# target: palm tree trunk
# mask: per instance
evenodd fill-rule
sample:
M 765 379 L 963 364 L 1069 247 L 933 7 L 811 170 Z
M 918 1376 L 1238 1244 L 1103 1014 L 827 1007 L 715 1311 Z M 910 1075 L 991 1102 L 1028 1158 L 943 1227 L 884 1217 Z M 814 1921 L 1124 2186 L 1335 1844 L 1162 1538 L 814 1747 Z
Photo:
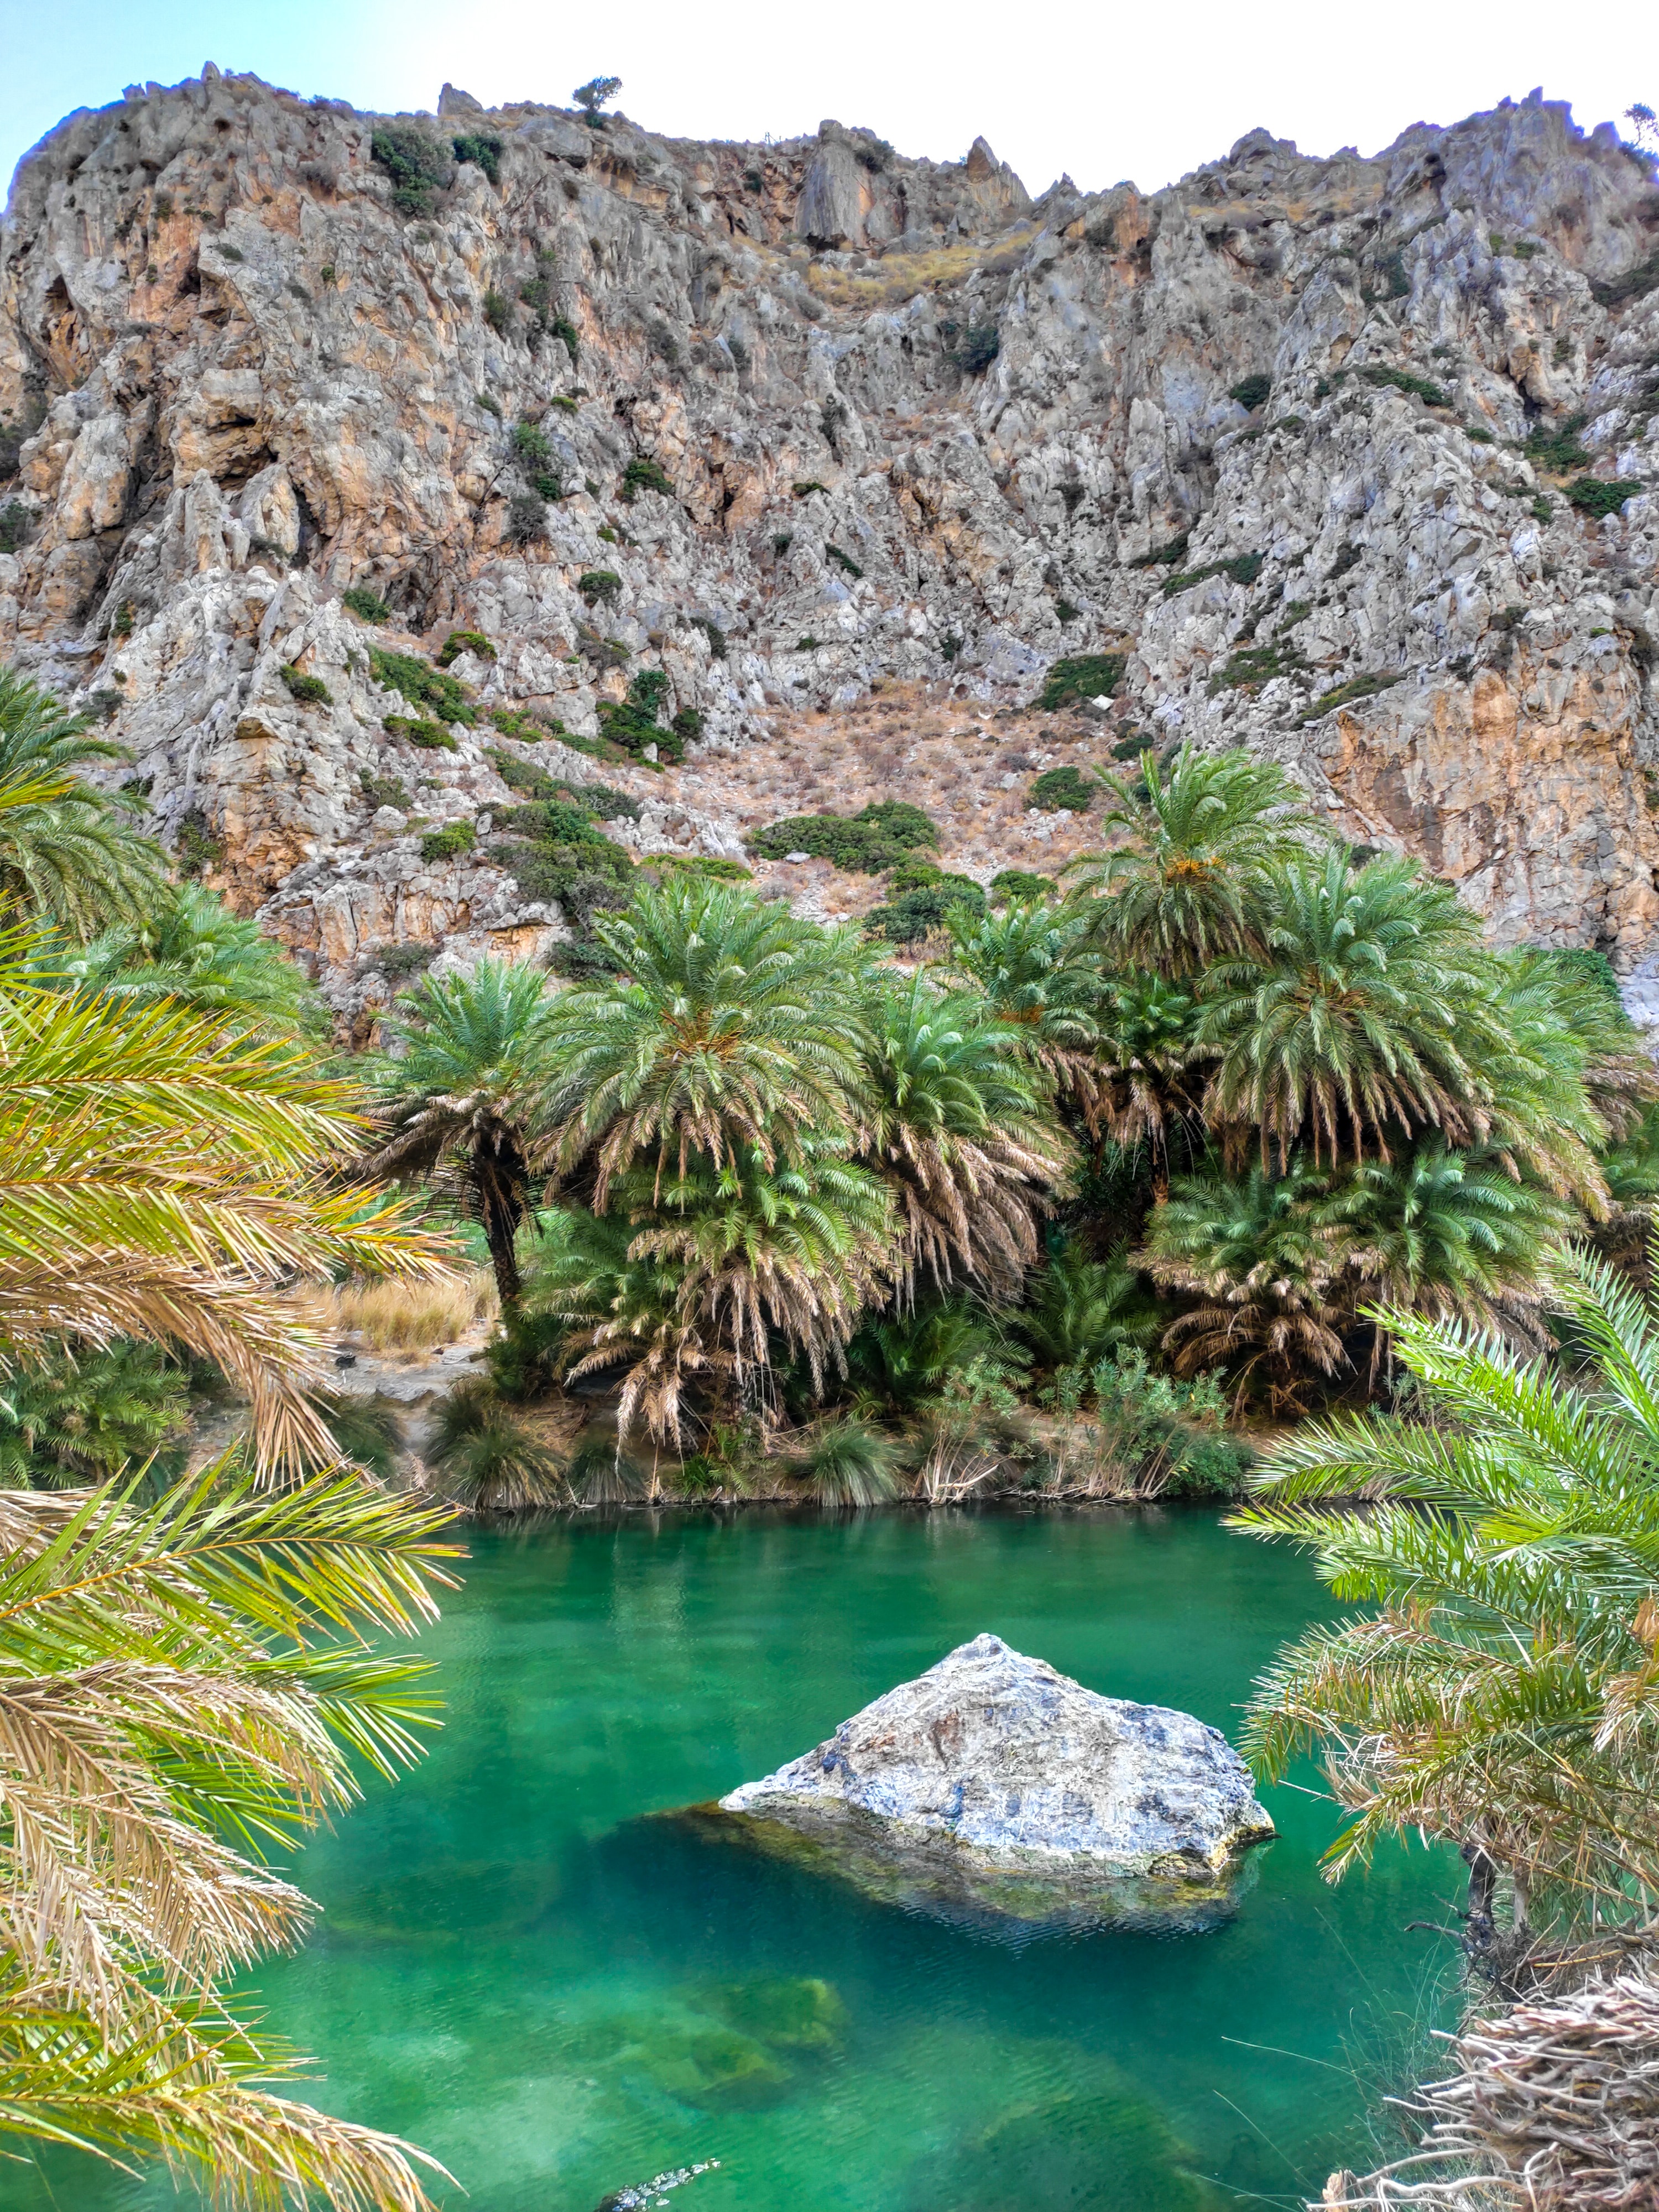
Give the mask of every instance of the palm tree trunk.
M 503 1311 L 509 1310 L 519 1303 L 523 1288 L 515 1254 L 516 1231 L 524 1217 L 525 1166 L 514 1132 L 501 1127 L 480 1139 L 471 1154 L 471 1174 Z

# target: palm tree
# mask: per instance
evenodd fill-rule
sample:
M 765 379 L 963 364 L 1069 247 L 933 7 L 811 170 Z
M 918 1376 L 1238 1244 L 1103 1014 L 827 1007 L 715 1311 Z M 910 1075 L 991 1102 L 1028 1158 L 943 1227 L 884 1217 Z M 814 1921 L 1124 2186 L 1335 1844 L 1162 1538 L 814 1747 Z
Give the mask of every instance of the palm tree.
M 1449 1150 L 1434 1137 L 1401 1162 L 1363 1161 L 1354 1170 L 1353 1187 L 1359 1201 L 1347 1220 L 1354 1244 L 1349 1265 L 1372 1297 L 1382 1306 L 1497 1326 L 1506 1321 L 1536 1342 L 1535 1314 L 1548 1255 L 1577 1218 L 1572 1206 L 1485 1162 Z M 1379 1358 L 1386 1339 L 1380 1330 L 1375 1340 Z
M 0 1485 L 9 1487 L 76 1488 L 121 1474 L 131 1461 L 145 1462 L 187 1428 L 187 1377 L 153 1346 L 118 1340 L 104 1348 L 52 1346 L 6 1380 L 0 1395 Z
M 1448 886 L 1423 880 L 1413 861 L 1383 857 L 1356 869 L 1346 853 L 1334 848 L 1321 859 L 1300 860 L 1274 870 L 1261 951 L 1222 961 L 1206 976 L 1199 1042 L 1219 1055 L 1205 1109 L 1211 1121 L 1257 1128 L 1263 1165 L 1310 1140 L 1315 1162 L 1371 1152 L 1387 1159 L 1390 1146 L 1425 1126 L 1438 1127 L 1454 1144 L 1480 1141 L 1491 1127 L 1481 1066 L 1510 1042 L 1490 992 L 1491 961 L 1481 946 L 1480 921 Z
M 1269 1408 L 1276 1412 L 1297 1405 L 1301 1374 L 1310 1368 L 1328 1376 L 1346 1363 L 1341 1333 L 1348 1316 L 1337 1286 L 1352 1250 L 1348 1220 L 1355 1207 L 1354 1195 L 1295 1157 L 1282 1176 L 1272 1177 L 1257 1164 L 1235 1180 L 1213 1155 L 1200 1173 L 1173 1180 L 1168 1199 L 1152 1216 L 1147 1249 L 1134 1259 L 1162 1287 L 1184 1293 L 1200 1302 L 1170 1324 L 1162 1343 L 1182 1376 L 1240 1360 L 1234 1378 L 1240 1402 L 1258 1369 L 1267 1378 Z
M 111 920 L 136 920 L 161 884 L 165 860 L 159 848 L 135 830 L 120 805 L 84 781 L 83 769 L 125 757 L 120 746 L 90 734 L 87 717 L 70 711 L 52 694 L 9 669 L 0 667 L 0 917 L 52 924 L 79 939 Z
M 1146 1291 L 1144 1277 L 1119 1245 L 1104 1261 L 1090 1260 L 1080 1243 L 1069 1241 L 1050 1253 L 1045 1265 L 1029 1284 L 1024 1299 L 1006 1316 L 1006 1328 L 1047 1369 L 1092 1368 L 1122 1346 L 1146 1347 L 1159 1334 L 1161 1321 L 1158 1305 Z
M 732 1389 L 737 1368 L 736 1354 L 684 1300 L 681 1273 L 637 1248 L 637 1231 L 618 1212 L 601 1216 L 572 1207 L 550 1213 L 517 1324 L 559 1322 L 564 1329 L 556 1362 L 544 1357 L 536 1365 L 554 1364 L 569 1381 L 601 1374 L 620 1376 L 619 1437 L 641 1425 L 651 1437 L 679 1440 L 689 1425 L 688 1397 L 694 1389 L 720 1396 Z
M 1098 960 L 1085 944 L 1089 922 L 1082 905 L 1057 907 L 1038 901 L 1012 904 L 995 913 L 975 916 L 957 908 L 947 917 L 954 949 L 945 966 L 952 980 L 981 994 L 996 1019 L 1015 1031 L 1023 1054 L 1036 1069 L 1086 1098 L 1093 1097 L 1092 1052 L 1097 1040 L 1103 984 Z
M 1152 968 L 1173 978 L 1199 974 L 1218 958 L 1248 954 L 1261 944 L 1264 890 L 1268 872 L 1288 860 L 1316 830 L 1296 787 L 1283 769 L 1241 749 L 1205 755 L 1188 743 L 1165 768 L 1148 751 L 1133 785 L 1107 778 L 1118 802 L 1103 826 L 1122 832 L 1127 842 L 1116 849 L 1084 855 L 1075 863 L 1077 893 L 1095 902 L 1089 911 L 1092 939 L 1114 965 Z
M 327 1008 L 305 974 L 253 921 L 234 915 L 217 897 L 198 884 L 188 883 L 164 887 L 141 918 L 109 927 L 62 964 L 64 975 L 84 989 L 131 1003 L 150 1003 L 163 998 L 219 1017 L 251 1034 L 319 1038 L 328 1029 Z
M 1048 1192 L 1065 1175 L 1067 1147 L 1018 1048 L 1021 1030 L 991 1016 L 977 994 L 940 993 L 920 973 L 905 983 L 880 977 L 869 1000 L 859 1157 L 891 1188 L 902 1231 L 902 1286 L 909 1294 L 921 1267 L 942 1288 L 957 1268 L 975 1276 L 993 1297 L 1010 1299 L 1037 1256 L 1036 1220 Z
M 261 1954 L 295 1946 L 315 1908 L 264 1863 L 273 1842 L 308 1830 L 360 1795 L 362 1765 L 390 1778 L 416 1757 L 422 1667 L 369 1641 L 374 1632 L 407 1632 L 432 1617 L 452 1548 L 434 1540 L 443 1517 L 338 1473 L 259 1496 L 225 1462 L 142 1511 L 111 1487 L 70 1495 L 0 1494 L 0 1670 L 9 1686 L 0 1749 L 9 1816 L 0 1831 L 8 1906 L 0 1951 L 0 2123 L 11 2134 L 77 2148 L 115 2162 L 155 2154 L 251 2212 L 277 2212 L 317 2191 L 340 2212 L 430 2212 L 411 2160 L 443 2172 L 400 2142 L 272 2092 L 298 2063 L 213 1984 Z
M 1392 1312 L 1386 1322 L 1433 1418 L 1426 1422 L 1365 1413 L 1310 1425 L 1280 1444 L 1252 1480 L 1261 1498 L 1236 1524 L 1307 1551 L 1338 1600 L 1379 1611 L 1315 1629 L 1283 1651 L 1257 1686 L 1249 1712 L 1249 1747 L 1261 1771 L 1275 1777 L 1304 1750 L 1322 1751 L 1336 1797 L 1355 1816 L 1326 1855 L 1334 1878 L 1368 1856 L 1381 1836 L 1417 1828 L 1452 1841 L 1471 1865 L 1471 1940 L 1491 1942 L 1493 1889 L 1500 1871 L 1512 1877 L 1517 1921 L 1524 1923 L 1545 1890 L 1564 1916 L 1644 1917 L 1659 1899 L 1659 1805 L 1652 1784 L 1659 1717 L 1659 1310 L 1603 1261 L 1569 1252 L 1559 1260 L 1550 1288 L 1589 1365 L 1581 1379 L 1517 1356 L 1468 1323 Z
M 1633 1131 L 1655 1094 L 1659 1075 L 1620 1009 L 1601 992 L 1540 954 L 1506 955 L 1494 962 L 1489 987 L 1498 1045 L 1486 1054 L 1481 1071 L 1488 1099 L 1489 1145 L 1511 1173 L 1528 1172 L 1534 1179 L 1573 1196 L 1595 1220 L 1603 1216 L 1609 1201 L 1601 1157 L 1609 1141 Z
M 687 1173 L 696 1154 L 719 1167 L 754 1152 L 768 1165 L 794 1158 L 812 1133 L 852 1133 L 858 1060 L 864 1043 L 861 949 L 851 932 L 826 932 L 738 886 L 694 878 L 639 894 L 627 915 L 595 917 L 595 933 L 620 975 L 568 989 L 557 1001 L 549 1030 L 559 1066 L 556 1156 L 567 1174 L 583 1165 L 598 1212 L 607 1209 L 612 1177 L 638 1158 L 652 1158 L 659 1176 Z
M 418 989 L 403 995 L 386 1026 L 392 1048 L 373 1065 L 368 1080 L 387 1134 L 359 1163 L 362 1175 L 376 1178 L 425 1175 L 483 1226 L 503 1309 L 513 1306 L 522 1291 L 514 1242 L 527 1212 L 532 1141 L 544 1125 L 555 1061 L 552 1008 L 542 973 L 532 967 L 484 959 L 471 975 L 424 978 Z
M 951 1379 L 971 1370 L 990 1370 L 1001 1382 L 1024 1373 L 1026 1361 L 1004 1334 L 1004 1320 L 974 1301 L 958 1297 L 901 1311 L 890 1307 L 866 1316 L 847 1347 L 847 1374 L 858 1401 L 884 1419 L 908 1418 L 926 1413 L 939 1403 Z
M 769 1164 L 758 1147 L 718 1167 L 694 1155 L 684 1174 L 665 1175 L 643 1161 L 617 1181 L 617 1200 L 635 1223 L 632 1254 L 659 1264 L 678 1284 L 674 1311 L 743 1393 L 759 1397 L 769 1391 L 773 1339 L 805 1361 L 816 1389 L 852 1334 L 866 1306 L 884 1297 L 901 1264 L 890 1193 L 881 1179 L 847 1159 L 837 1139 L 802 1137 L 793 1161 Z M 677 1432 L 665 1419 L 654 1431 L 665 1438 Z M 624 1431 L 633 1402 L 623 1388 Z M 589 1368 L 614 1363 L 590 1356 Z
M 309 1397 L 329 1379 L 326 1342 L 292 1291 L 349 1269 L 434 1277 L 446 1273 L 446 1253 L 380 1194 L 340 1188 L 331 1170 L 360 1137 L 355 1090 L 322 1074 L 302 1047 L 226 1032 L 222 1022 L 163 1002 L 133 1006 L 63 991 L 40 976 L 39 941 L 17 934 L 0 941 L 0 1343 L 10 1364 L 27 1363 L 69 1339 L 98 1348 L 125 1338 L 180 1346 L 216 1362 L 251 1399 L 262 1469 L 337 1455 Z
M 1200 1009 L 1191 988 L 1143 968 L 1114 975 L 1103 994 L 1093 1066 L 1093 1089 L 1084 1099 L 1091 1129 L 1121 1147 L 1146 1144 L 1154 1165 L 1155 1195 L 1161 1197 L 1167 1184 L 1167 1164 L 1173 1139 L 1183 1132 L 1194 1136 L 1201 1125 L 1205 1054 L 1197 1042 Z

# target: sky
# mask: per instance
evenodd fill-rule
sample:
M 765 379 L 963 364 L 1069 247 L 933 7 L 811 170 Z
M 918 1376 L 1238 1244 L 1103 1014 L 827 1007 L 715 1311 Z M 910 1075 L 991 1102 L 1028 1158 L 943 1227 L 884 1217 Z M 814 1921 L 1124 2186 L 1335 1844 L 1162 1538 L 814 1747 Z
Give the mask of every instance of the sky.
M 446 78 L 488 104 L 520 98 L 568 104 L 573 87 L 597 73 L 621 76 L 620 108 L 644 127 L 677 137 L 757 138 L 813 131 L 823 117 L 872 127 L 905 154 L 957 161 L 980 133 L 1036 193 L 1063 172 L 1086 190 L 1128 178 L 1151 191 L 1213 157 L 1258 125 L 1316 155 L 1348 144 L 1374 153 L 1416 120 L 1447 124 L 1540 84 L 1588 129 L 1641 101 L 1659 108 L 1659 45 L 1650 0 L 1599 0 L 1577 36 L 1557 0 L 1332 7 L 1329 0 L 1187 0 L 1180 8 L 1106 0 L 1044 0 L 1031 17 L 1018 5 L 884 0 L 878 6 L 835 10 L 768 0 L 635 0 L 623 10 L 528 0 L 0 0 L 0 178 L 67 112 L 115 101 L 130 82 L 177 82 L 210 59 L 302 94 L 337 96 L 373 111 L 432 109 Z

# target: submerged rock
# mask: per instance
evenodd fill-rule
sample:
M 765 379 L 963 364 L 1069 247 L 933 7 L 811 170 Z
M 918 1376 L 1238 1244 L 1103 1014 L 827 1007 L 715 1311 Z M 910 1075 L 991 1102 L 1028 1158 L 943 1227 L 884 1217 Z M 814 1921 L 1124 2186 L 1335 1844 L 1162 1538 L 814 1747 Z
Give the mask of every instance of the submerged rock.
M 1249 1848 L 1275 1832 L 1243 1761 L 1219 1732 L 1182 1711 L 1102 1697 L 988 1633 L 955 1650 L 917 1680 L 895 1687 L 842 1724 L 830 1740 L 764 1779 L 742 1785 L 719 1802 L 748 1839 L 778 1855 L 830 1866 L 871 1893 L 900 1900 L 932 1895 L 1024 1920 L 1086 1917 L 1146 1925 L 1194 1927 L 1209 1924 L 1229 1910 Z

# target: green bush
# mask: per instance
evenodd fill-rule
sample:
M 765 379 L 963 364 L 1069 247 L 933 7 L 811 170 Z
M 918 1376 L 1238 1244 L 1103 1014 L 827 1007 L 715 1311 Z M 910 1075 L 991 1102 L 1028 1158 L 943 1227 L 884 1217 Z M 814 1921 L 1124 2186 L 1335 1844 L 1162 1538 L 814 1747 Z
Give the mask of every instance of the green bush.
M 375 682 L 384 688 L 397 690 L 411 704 L 426 708 L 441 721 L 471 726 L 477 718 L 460 681 L 411 656 L 385 648 L 370 647 L 370 670 Z
M 1603 480 L 1584 476 L 1567 487 L 1566 496 L 1571 504 L 1595 520 L 1617 513 L 1626 500 L 1641 495 L 1647 487 L 1635 480 Z
M 390 735 L 400 738 L 417 749 L 453 751 L 457 750 L 456 741 L 444 724 L 429 718 L 392 714 L 384 719 L 383 726 Z
M 978 884 L 965 876 L 933 869 L 932 879 L 904 890 L 900 896 L 871 908 L 864 921 L 866 936 L 898 945 L 911 945 L 942 930 L 951 911 L 975 916 L 982 915 L 988 907 L 986 894 Z
M 1298 726 L 1307 726 L 1339 707 L 1375 696 L 1404 680 L 1403 672 L 1362 675 L 1322 695 L 1298 720 Z
M 493 710 L 490 719 L 493 726 L 502 734 L 521 743 L 529 744 L 538 743 L 556 733 L 557 725 L 551 730 L 526 710 L 503 708 Z
M 191 808 L 181 819 L 177 835 L 176 854 L 179 874 L 186 880 L 197 880 L 207 871 L 217 867 L 223 857 L 222 842 L 214 836 L 204 812 L 198 807 Z
M 550 318 L 549 329 L 564 343 L 573 366 L 579 357 L 579 335 L 574 324 L 568 319 L 561 317 Z M 555 400 L 555 404 L 563 404 L 558 400 Z
M 285 665 L 280 669 L 281 678 L 292 697 L 300 704 L 331 704 L 331 696 L 325 684 L 321 678 L 304 673 L 291 665 Z
M 1380 364 L 1368 364 L 1357 372 L 1362 379 L 1375 386 L 1395 388 L 1421 399 L 1430 407 L 1444 408 L 1451 404 L 1443 388 L 1431 381 L 1397 368 Z
M 1254 552 L 1205 566 L 1192 571 L 1176 573 L 1165 579 L 1161 589 L 1165 598 L 1172 597 L 1213 577 L 1224 575 L 1242 585 L 1248 586 L 1255 582 L 1265 563 L 1265 556 Z
M 502 142 L 498 137 L 474 132 L 456 135 L 451 142 L 455 160 L 459 162 L 469 162 L 483 170 L 493 186 L 500 184 L 499 168 Z
M 375 130 L 371 139 L 371 159 L 392 179 L 393 205 L 406 216 L 429 214 L 436 191 L 448 183 L 451 164 L 449 153 L 421 127 L 391 122 Z
M 690 626 L 702 630 L 708 643 L 712 658 L 724 660 L 727 653 L 727 642 L 726 634 L 712 617 L 702 616 L 693 616 L 689 618 Z
M 667 854 L 653 855 L 643 864 L 666 878 L 690 876 L 719 881 L 752 882 L 753 872 L 738 862 L 720 857 L 699 854 Z
M 1036 778 L 1027 795 L 1028 806 L 1045 811 L 1061 810 L 1076 813 L 1086 813 L 1092 806 L 1100 787 L 1097 783 L 1089 781 L 1073 764 L 1048 770 Z
M 512 305 L 507 297 L 493 287 L 486 288 L 483 299 L 482 310 L 486 323 L 499 335 L 506 336 L 511 325 L 513 314 Z
M 653 491 L 671 498 L 675 495 L 672 483 L 659 463 L 651 457 L 635 456 L 628 462 L 621 478 L 620 495 L 624 503 L 633 503 L 641 491 Z
M 1109 653 L 1057 659 L 1050 666 L 1036 705 L 1044 709 L 1055 710 L 1079 698 L 1113 696 L 1127 666 L 1127 653 Z
M 830 813 L 787 818 L 750 835 L 747 846 L 759 858 L 780 860 L 793 850 L 829 860 L 848 872 L 879 873 L 902 862 L 906 856 L 925 846 L 938 846 L 938 828 L 921 810 L 905 801 L 887 801 L 867 806 L 851 817 Z
M 33 521 L 31 512 L 21 501 L 13 499 L 0 507 L 0 553 L 15 553 L 25 542 Z
M 551 447 L 544 431 L 536 423 L 522 420 L 514 424 L 511 438 L 512 449 L 516 458 L 529 465 L 538 466 L 550 461 L 553 457 Z
M 1597 302 L 1605 307 L 1616 308 L 1659 287 L 1659 249 L 1656 249 L 1644 262 L 1611 280 L 1590 280 L 1590 289 Z
M 436 957 L 438 948 L 435 945 L 408 940 L 375 947 L 368 957 L 373 965 L 378 968 L 389 980 L 394 982 L 424 971 Z
M 1128 564 L 1131 568 L 1142 569 L 1160 565 L 1173 568 L 1186 556 L 1191 532 L 1184 532 Z
M 342 593 L 342 604 L 365 622 L 381 625 L 392 619 L 392 609 L 370 586 L 360 585 L 349 587 Z
M 389 807 L 405 811 L 410 805 L 410 797 L 406 786 L 399 777 L 375 775 L 366 770 L 359 770 L 359 784 L 366 798 L 373 808 Z
M 611 604 L 617 599 L 622 590 L 622 580 L 617 573 L 606 569 L 597 569 L 583 573 L 577 581 L 578 592 L 590 606 L 599 603 Z
M 690 706 L 678 710 L 671 720 L 671 729 L 684 745 L 696 742 L 702 735 L 706 723 L 706 717 L 702 710 Z
M 639 757 L 648 744 L 656 744 L 659 762 L 683 760 L 686 737 L 680 715 L 665 729 L 659 720 L 665 707 L 669 678 L 659 670 L 641 670 L 633 679 L 626 702 L 601 702 L 598 709 L 604 737 L 624 750 Z
M 793 496 L 799 500 L 817 493 L 827 494 L 829 488 L 819 480 L 804 480 L 793 483 L 792 489 Z
M 988 890 L 993 905 L 1019 904 L 1051 898 L 1056 888 L 1052 879 L 1035 872 L 1014 869 L 1000 871 L 993 878 Z
M 825 558 L 832 562 L 851 578 L 856 580 L 861 578 L 864 573 L 860 566 L 840 547 L 827 541 L 823 549 Z
M 1229 397 L 1248 410 L 1254 411 L 1263 404 L 1270 395 L 1273 388 L 1273 379 L 1269 374 L 1257 374 L 1246 378 L 1230 389 Z
M 1588 419 L 1583 412 L 1577 412 L 1553 428 L 1540 426 L 1528 434 L 1522 449 L 1528 459 L 1553 473 L 1563 475 L 1590 467 L 1592 457 L 1579 441 L 1578 434 Z
M 464 820 L 453 823 L 441 829 L 426 833 L 421 840 L 421 857 L 426 860 L 444 860 L 471 852 L 477 845 L 476 831 L 472 822 Z
M 450 632 L 437 657 L 439 669 L 447 668 L 465 652 L 493 662 L 497 659 L 496 650 L 487 636 L 475 630 L 456 629 Z
M 1207 688 L 1210 696 L 1229 688 L 1253 690 L 1274 678 L 1304 668 L 1307 664 L 1299 651 L 1285 640 L 1277 640 L 1266 644 L 1243 643 L 1220 670 L 1211 677 Z

